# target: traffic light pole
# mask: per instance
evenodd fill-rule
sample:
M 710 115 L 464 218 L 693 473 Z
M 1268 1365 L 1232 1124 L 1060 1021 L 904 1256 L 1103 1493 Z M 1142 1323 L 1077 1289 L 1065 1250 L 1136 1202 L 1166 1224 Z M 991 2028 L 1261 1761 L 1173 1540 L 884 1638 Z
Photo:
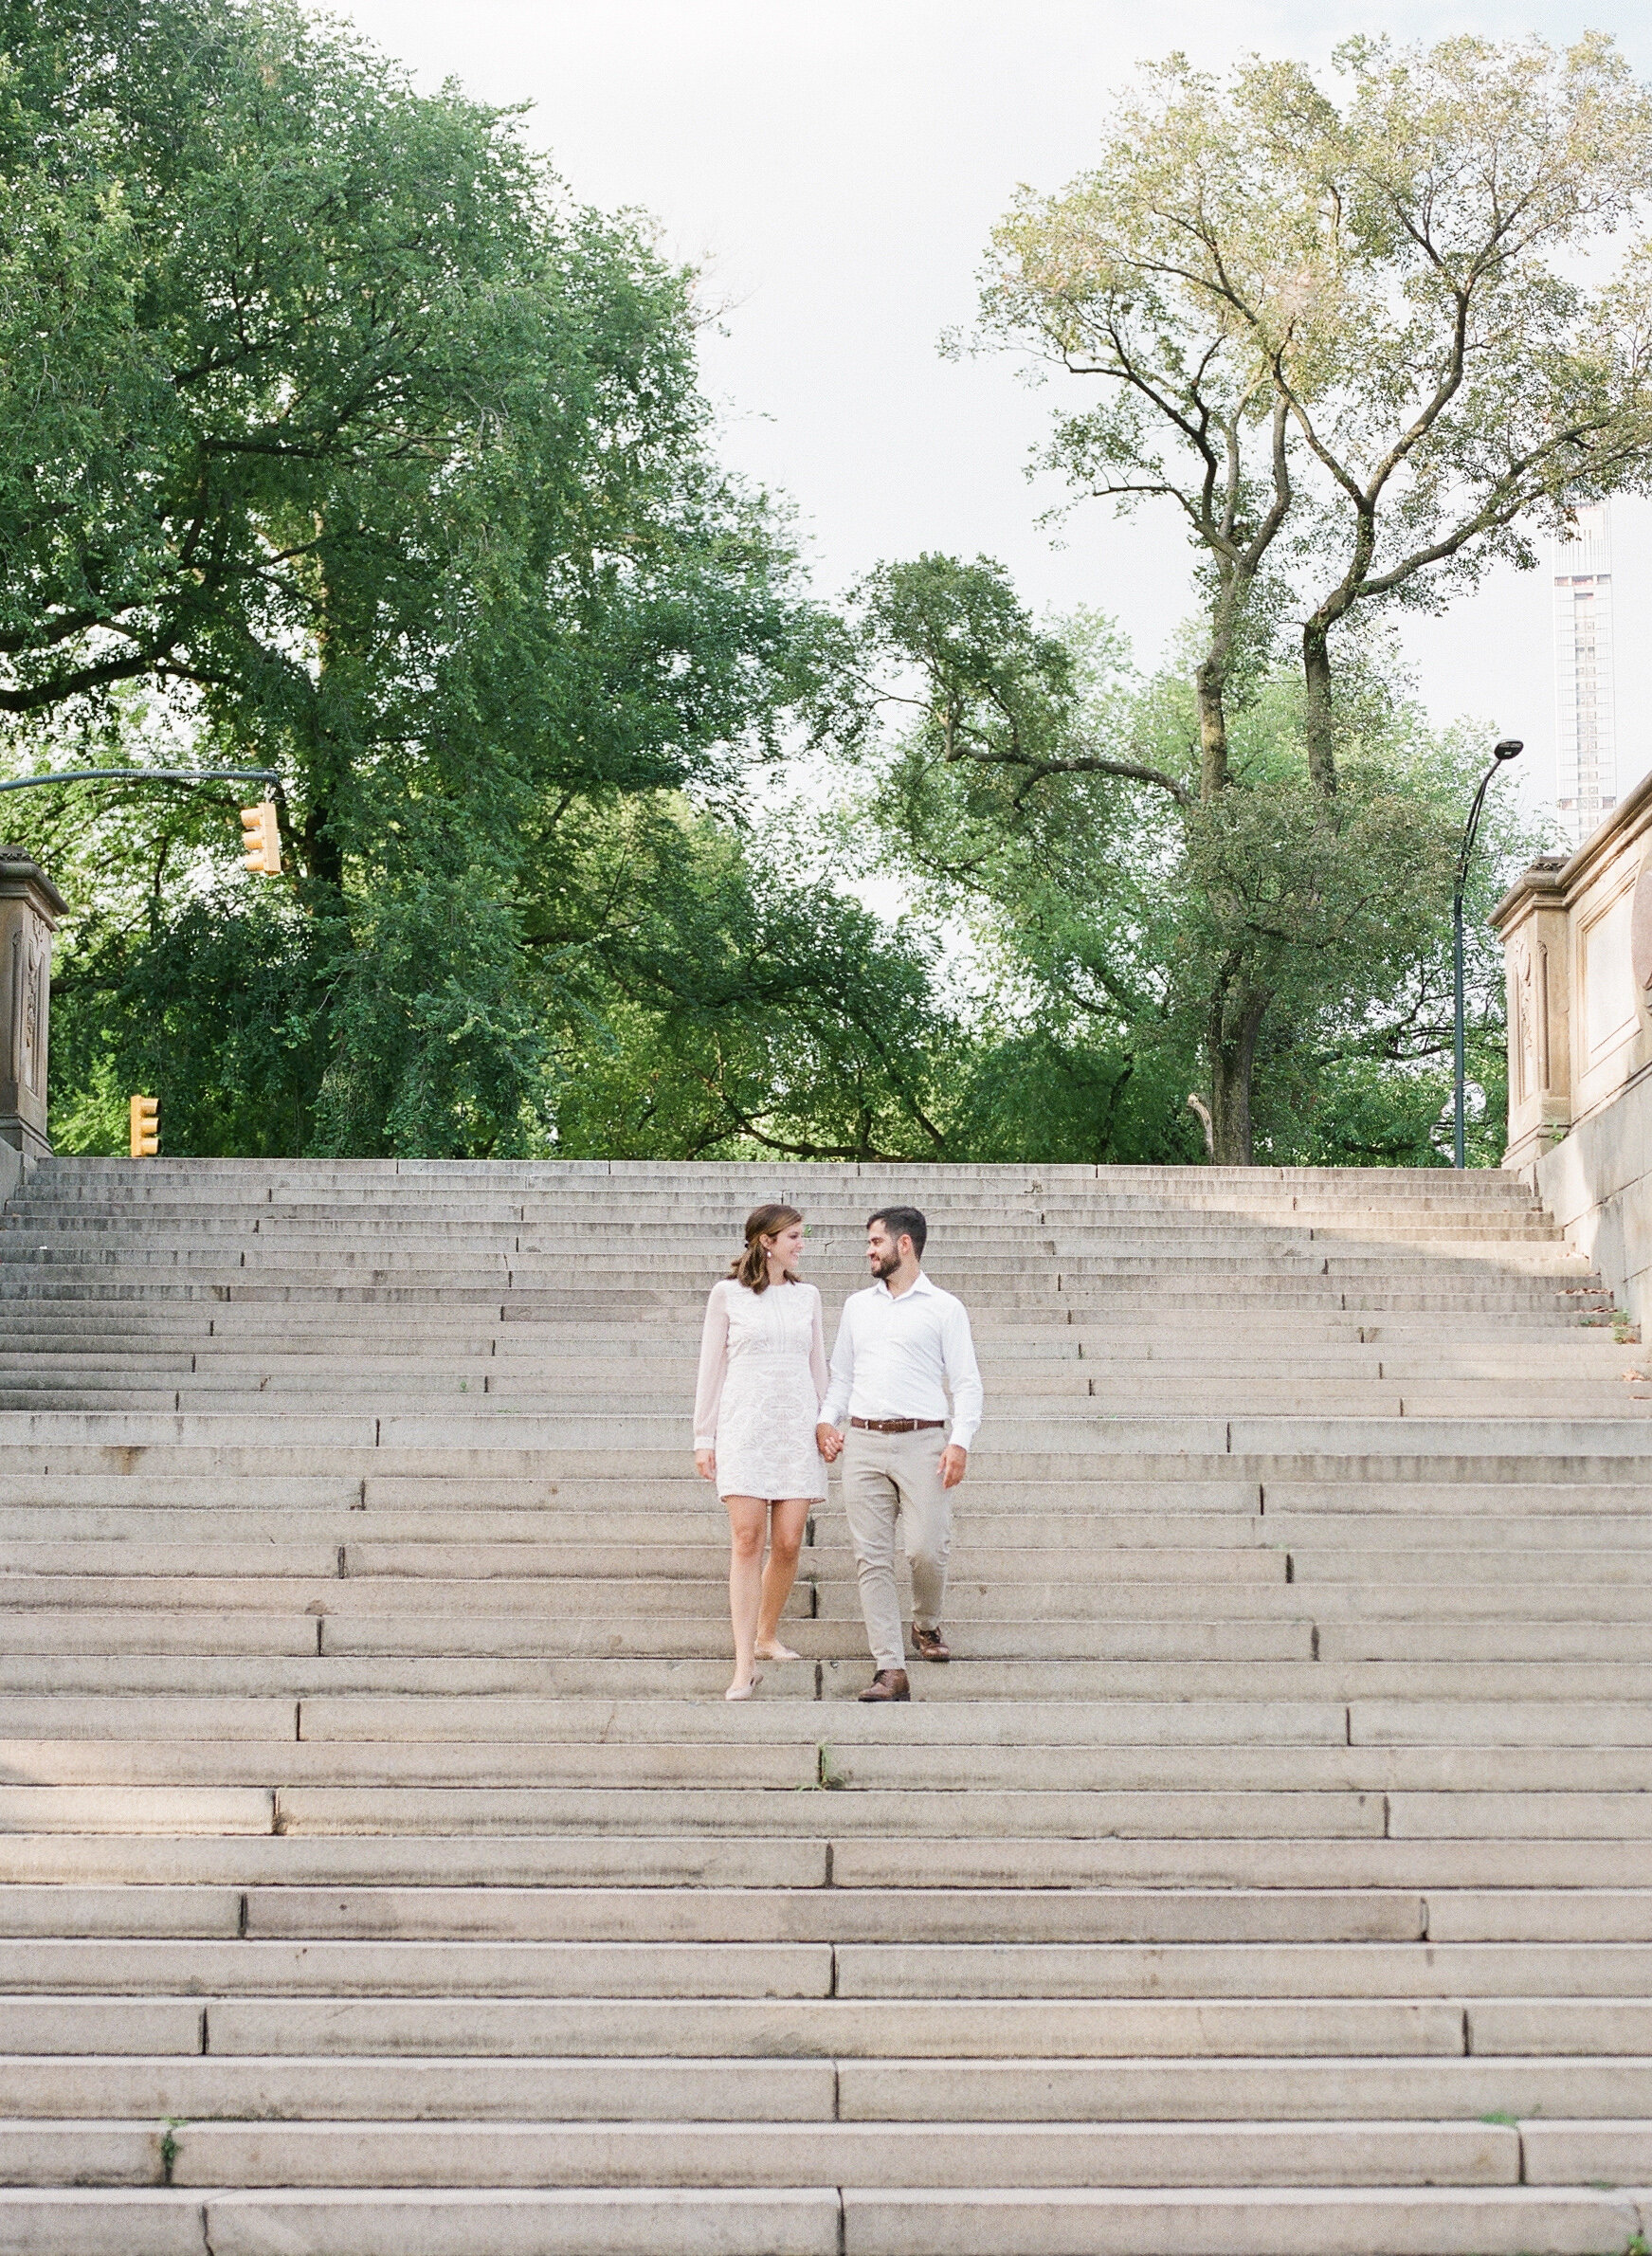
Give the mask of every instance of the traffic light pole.
M 136 780 L 187 786 L 216 780 L 253 781 L 265 787 L 266 796 L 258 807 L 242 810 L 245 867 L 265 874 L 281 875 L 282 866 L 279 831 L 280 811 L 273 794 L 281 791 L 280 773 L 269 769 L 197 771 L 131 769 L 56 772 L 0 780 L 0 792 L 82 782 Z
M 280 786 L 280 772 L 269 770 L 229 771 L 183 771 L 138 769 L 114 769 L 110 770 L 68 771 L 0 779 L 0 792 L 61 784 L 98 780 L 139 781 L 185 784 L 215 780 L 258 781 Z

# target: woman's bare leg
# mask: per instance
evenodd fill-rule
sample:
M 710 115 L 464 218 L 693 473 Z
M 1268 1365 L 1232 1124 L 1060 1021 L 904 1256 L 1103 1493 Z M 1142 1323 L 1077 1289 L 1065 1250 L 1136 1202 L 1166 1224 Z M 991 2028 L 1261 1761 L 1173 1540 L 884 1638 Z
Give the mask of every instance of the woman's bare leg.
M 768 1516 L 767 1501 L 744 1496 L 728 1496 L 724 1500 L 731 1525 L 730 1600 L 735 1651 L 734 1678 L 729 1688 L 731 1695 L 744 1697 L 754 1676 L 754 1647 L 763 1583 L 763 1553 Z
M 761 1585 L 761 1600 L 755 1631 L 754 1653 L 760 1658 L 779 1660 L 798 1658 L 778 1641 L 778 1624 L 793 1586 L 798 1567 L 800 1548 L 809 1508 L 808 1499 L 789 1499 L 773 1503 L 770 1530 L 770 1552 Z

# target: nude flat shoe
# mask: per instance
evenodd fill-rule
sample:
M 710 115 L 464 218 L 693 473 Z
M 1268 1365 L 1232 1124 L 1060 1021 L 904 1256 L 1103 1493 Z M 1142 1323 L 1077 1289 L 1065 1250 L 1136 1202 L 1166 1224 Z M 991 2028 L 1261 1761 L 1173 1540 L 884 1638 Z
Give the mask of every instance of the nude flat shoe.
M 797 1652 L 776 1641 L 772 1644 L 756 1647 L 756 1658 L 776 1663 L 795 1662 L 803 1657 Z
M 733 1684 L 725 1691 L 724 1699 L 731 1701 L 749 1700 L 762 1681 L 761 1673 L 754 1672 L 744 1685 Z

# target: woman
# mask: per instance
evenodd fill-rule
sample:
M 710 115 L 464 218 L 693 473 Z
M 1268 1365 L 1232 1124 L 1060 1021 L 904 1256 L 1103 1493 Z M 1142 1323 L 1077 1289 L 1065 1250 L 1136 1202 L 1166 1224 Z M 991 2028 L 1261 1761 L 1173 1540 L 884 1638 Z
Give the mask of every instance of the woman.
M 792 1587 L 808 1507 L 825 1497 L 826 1482 L 815 1429 L 828 1381 L 820 1295 L 795 1274 L 804 1236 L 802 1214 L 790 1206 L 769 1203 L 746 1219 L 744 1253 L 709 1295 L 702 1337 L 694 1428 L 696 1467 L 702 1478 L 716 1481 L 731 1522 L 730 1596 L 735 1651 L 734 1678 L 724 1697 L 731 1701 L 749 1699 L 758 1683 L 756 1658 L 784 1662 L 800 1657 L 778 1641 L 778 1621 Z M 766 1534 L 771 1547 L 766 1570 L 763 1563 Z

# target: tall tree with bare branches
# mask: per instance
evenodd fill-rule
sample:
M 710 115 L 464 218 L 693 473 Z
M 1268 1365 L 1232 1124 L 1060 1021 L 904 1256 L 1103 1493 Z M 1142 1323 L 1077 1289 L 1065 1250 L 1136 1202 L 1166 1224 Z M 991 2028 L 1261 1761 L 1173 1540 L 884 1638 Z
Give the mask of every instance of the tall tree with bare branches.
M 1562 53 L 1542 43 L 1454 39 L 1425 50 L 1355 40 L 1337 51 L 1335 98 L 1298 63 L 1247 60 L 1224 82 L 1175 56 L 1148 69 L 1115 106 L 1099 164 L 1053 196 L 1026 191 L 992 236 L 976 342 L 1019 351 L 1085 382 L 1096 397 L 1058 415 L 1045 459 L 1080 495 L 1176 508 L 1197 554 L 1198 802 L 1211 810 L 1236 786 L 1228 732 L 1235 686 L 1294 617 L 1302 664 L 1301 758 L 1323 805 L 1328 868 L 1339 859 L 1334 637 L 1388 606 L 1440 608 L 1501 558 L 1530 567 L 1536 535 L 1588 499 L 1652 484 L 1652 253 L 1640 231 L 1652 163 L 1652 102 L 1607 37 L 1591 34 Z M 1272 990 L 1258 959 L 1236 948 L 1211 995 L 1206 1049 L 1219 1159 L 1249 1158 L 1248 1076 Z M 1617 251 L 1595 280 L 1584 268 L 1602 250 Z

